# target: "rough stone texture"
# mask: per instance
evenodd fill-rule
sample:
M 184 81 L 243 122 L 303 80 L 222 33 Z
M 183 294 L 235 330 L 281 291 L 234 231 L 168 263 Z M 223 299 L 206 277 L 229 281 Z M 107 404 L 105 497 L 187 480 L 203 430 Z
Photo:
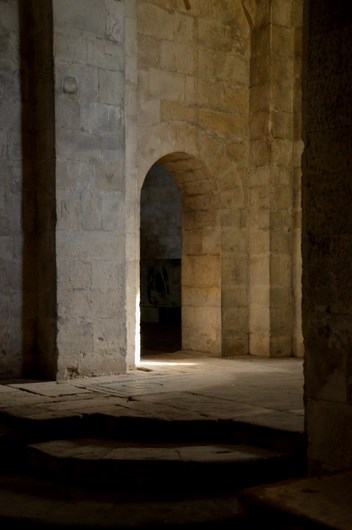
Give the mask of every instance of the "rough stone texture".
M 352 12 L 350 3 L 312 0 L 307 4 L 305 14 L 306 30 L 308 37 L 305 41 L 304 117 L 303 198 L 303 328 L 306 354 L 305 377 L 306 420 L 308 437 L 308 456 L 312 472 L 322 469 L 348 468 L 352 466 L 351 403 L 351 326 L 352 304 L 350 293 L 352 285 L 351 274 L 351 244 L 352 218 L 350 201 L 351 193 L 351 129 L 352 125 L 351 108 L 351 96 Z
M 0 307 L 0 377 L 4 378 L 21 375 L 22 358 L 22 281 L 21 260 L 23 244 L 23 239 L 21 226 L 22 216 L 22 156 L 21 133 L 21 106 L 19 34 L 18 2 L 1 0 L 0 5 L 0 42 L 0 112 L 1 116 L 0 131 Z
M 249 250 L 249 350 L 250 354 L 277 356 L 302 355 L 302 341 L 300 337 L 300 185 L 300 124 L 293 120 L 300 111 L 300 38 L 302 2 L 283 2 L 278 10 L 275 2 L 262 2 L 258 1 L 252 39 L 250 102 Z M 297 49 L 295 44 L 298 39 Z
M 56 131 L 55 139 L 57 172 L 56 197 L 57 292 L 58 328 L 57 346 L 58 352 L 58 377 L 125 371 L 127 346 L 126 339 L 125 289 L 126 281 L 125 197 L 124 66 L 124 6 L 122 2 L 93 0 L 72 2 L 64 0 L 53 0 Z

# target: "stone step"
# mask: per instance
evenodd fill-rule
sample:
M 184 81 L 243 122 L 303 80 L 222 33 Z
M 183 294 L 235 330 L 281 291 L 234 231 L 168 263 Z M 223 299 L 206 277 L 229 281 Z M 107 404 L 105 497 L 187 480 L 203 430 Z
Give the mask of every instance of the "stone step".
M 0 477 L 0 526 L 9 530 L 21 527 L 31 530 L 37 529 L 64 530 L 111 530 L 192 530 L 253 530 L 257 528 L 249 525 L 247 516 L 243 513 L 236 494 L 204 496 L 165 495 L 155 495 L 150 491 L 128 495 L 118 492 L 81 489 L 71 484 L 62 484 L 23 474 L 2 475 Z
M 176 491 L 180 489 L 190 491 L 225 491 L 260 483 L 280 480 L 287 477 L 296 476 L 302 473 L 301 462 L 293 455 L 247 445 L 194 443 L 171 443 L 167 444 L 111 440 L 96 438 L 78 438 L 76 439 L 64 439 L 32 444 L 28 446 L 28 459 L 30 467 L 40 473 L 67 483 L 99 484 L 101 488 L 123 489 L 128 487 L 132 490 L 151 488 L 158 490 Z

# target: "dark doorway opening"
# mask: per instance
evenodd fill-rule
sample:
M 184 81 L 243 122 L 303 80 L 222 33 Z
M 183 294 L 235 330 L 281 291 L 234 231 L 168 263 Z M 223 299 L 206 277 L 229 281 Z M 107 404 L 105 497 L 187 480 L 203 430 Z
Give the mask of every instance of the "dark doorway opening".
M 141 357 L 152 354 L 179 351 L 181 347 L 181 298 L 182 214 L 181 194 L 171 174 L 158 164 L 154 164 L 146 176 L 141 192 L 140 260 Z

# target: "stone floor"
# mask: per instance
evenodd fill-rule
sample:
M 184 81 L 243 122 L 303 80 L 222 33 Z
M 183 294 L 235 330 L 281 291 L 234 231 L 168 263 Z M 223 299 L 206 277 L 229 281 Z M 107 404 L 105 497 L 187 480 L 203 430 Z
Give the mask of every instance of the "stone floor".
M 303 433 L 304 425 L 303 394 L 303 374 L 302 361 L 298 359 L 267 359 L 248 357 L 222 359 L 184 353 L 170 353 L 145 357 L 136 369 L 122 375 L 70 380 L 63 382 L 13 381 L 0 385 L 0 412 L 23 418 L 44 419 L 85 413 L 104 412 L 118 416 L 129 415 L 175 419 L 232 419 Z
M 303 361 L 298 359 L 267 359 L 250 357 L 221 359 L 184 353 L 146 355 L 139 366 L 123 375 L 75 379 L 62 382 L 27 381 L 8 381 L 0 385 L 0 418 L 48 425 L 48 421 L 69 420 L 97 413 L 111 418 L 143 418 L 181 421 L 190 420 L 190 424 L 198 420 L 232 421 L 294 434 L 304 434 L 303 382 Z M 351 530 L 352 476 L 349 472 L 328 477 L 292 479 L 283 483 L 260 485 L 244 491 L 244 503 L 259 513 L 268 508 L 291 517 L 297 523 L 278 523 L 274 528 Z M 3 476 L 1 480 L 0 510 L 9 510 L 8 521 L 15 521 L 18 501 L 18 482 L 16 478 Z M 199 515 L 209 510 L 209 519 L 213 512 L 228 511 L 229 526 L 239 507 L 220 496 L 212 502 L 208 499 L 198 505 Z M 27 504 L 35 514 L 44 508 L 40 498 L 37 506 L 32 495 Z M 185 505 L 179 503 L 177 512 L 179 517 L 187 518 Z M 54 510 L 47 503 L 43 517 L 45 522 L 45 513 L 52 514 Z M 87 521 L 93 521 L 92 516 L 87 513 Z M 137 513 L 136 528 L 140 528 Z M 126 514 L 131 512 L 126 504 Z M 51 498 L 55 498 L 57 492 L 53 492 Z M 106 498 L 102 505 L 106 510 Z M 86 504 L 81 513 L 86 513 Z

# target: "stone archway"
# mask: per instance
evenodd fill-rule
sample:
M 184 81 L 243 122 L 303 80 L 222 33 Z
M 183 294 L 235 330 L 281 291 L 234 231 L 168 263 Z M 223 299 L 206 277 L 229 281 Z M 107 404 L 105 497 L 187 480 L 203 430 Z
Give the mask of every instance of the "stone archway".
M 176 152 L 161 157 L 156 163 L 173 176 L 182 196 L 182 281 L 182 350 L 200 352 L 211 355 L 220 355 L 221 349 L 221 273 L 220 250 L 220 224 L 218 212 L 218 189 L 215 181 L 210 175 L 204 164 L 198 159 L 184 152 Z

